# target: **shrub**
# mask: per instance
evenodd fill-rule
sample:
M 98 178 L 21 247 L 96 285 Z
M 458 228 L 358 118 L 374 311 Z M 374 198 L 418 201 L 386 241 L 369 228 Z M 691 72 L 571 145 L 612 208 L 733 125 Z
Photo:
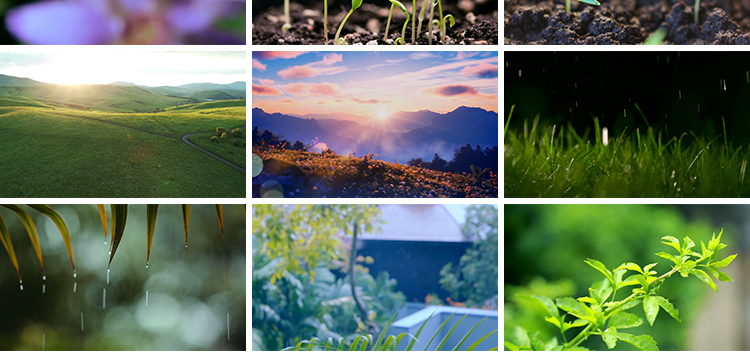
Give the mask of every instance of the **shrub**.
M 216 133 L 223 133 L 228 131 L 225 128 L 221 127 L 217 127 L 216 129 Z
M 221 134 L 220 138 L 223 139 L 227 138 L 227 133 L 225 132 Z
M 241 128 L 236 128 L 232 130 L 231 133 L 234 134 L 235 137 L 242 137 L 242 134 L 243 132 Z
M 214 135 L 214 137 L 213 135 L 210 139 L 210 141 L 215 142 L 219 142 L 219 137 L 218 137 Z
M 239 147 L 241 145 L 241 141 L 237 139 L 233 139 L 232 142 L 233 145 Z

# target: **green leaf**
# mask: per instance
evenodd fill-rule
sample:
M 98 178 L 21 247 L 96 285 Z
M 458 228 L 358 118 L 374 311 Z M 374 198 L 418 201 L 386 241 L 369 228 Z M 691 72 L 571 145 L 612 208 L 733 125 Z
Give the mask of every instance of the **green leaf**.
M 661 296 L 652 296 L 652 298 L 656 299 L 659 306 L 663 309 L 671 316 L 679 322 L 682 323 L 681 319 L 679 317 L 679 310 L 674 307 L 667 299 Z
M 67 250 L 68 254 L 70 258 L 74 274 L 76 273 L 76 269 L 73 255 L 72 246 L 69 233 L 66 225 L 64 221 L 60 215 L 55 211 L 47 205 L 39 204 L 31 204 L 27 206 L 35 209 L 43 214 L 44 214 L 54 222 L 60 232 Z
M 146 268 L 149 264 L 150 254 L 153 238 L 155 228 L 155 224 L 157 216 L 159 205 L 157 204 L 148 204 L 147 207 L 147 255 Z
M 614 283 L 613 276 L 612 272 L 607 269 L 601 262 L 594 259 L 590 259 L 585 260 L 586 263 L 593 268 L 597 270 L 607 277 L 608 280 L 612 283 Z
M 623 329 L 637 327 L 643 323 L 643 319 L 634 314 L 626 312 L 618 312 L 612 316 L 609 320 L 608 328 Z
M 12 205 L 1 205 L 16 213 L 19 218 L 26 229 L 30 238 L 31 242 L 36 254 L 39 261 L 42 273 L 44 276 L 44 268 L 42 254 L 40 246 L 39 239 L 36 227 L 34 222 L 30 215 L 27 212 L 16 205 Z
M 539 339 L 539 331 L 535 331 L 529 335 L 530 340 L 533 350 L 538 351 L 544 351 L 545 346 L 544 342 Z
M 223 209 L 223 205 L 219 204 L 216 204 L 216 209 L 219 221 L 219 224 L 221 229 L 222 239 L 225 240 L 224 225 Z
M 405 350 L 406 351 L 411 351 L 417 340 L 425 326 L 429 321 L 435 313 L 433 312 L 427 319 L 426 321 L 422 323 L 422 324 L 418 330 L 415 334 L 413 338 L 407 346 Z
M 450 15 L 446 15 L 443 20 L 445 22 L 447 20 L 449 20 L 450 24 L 449 27 L 453 27 L 455 25 L 455 21 L 453 16 L 449 14 Z
M 519 295 L 520 298 L 528 300 L 528 301 L 542 305 L 547 311 L 549 315 L 554 317 L 558 317 L 559 315 L 558 309 L 554 302 L 548 297 L 543 295 L 535 295 L 531 296 Z
M 601 5 L 598 1 L 594 0 L 579 0 L 577 1 L 583 2 L 588 4 L 597 6 Z
M 586 307 L 578 301 L 572 298 L 568 297 L 558 298 L 556 301 L 556 305 L 560 308 L 564 310 L 574 316 L 578 318 L 586 319 L 590 319 L 592 321 L 596 321 L 592 318 L 587 318 L 588 316 L 586 311 Z
M 466 351 L 472 351 L 487 338 L 497 332 L 497 329 L 489 333 L 484 336 L 476 341 L 471 345 L 468 347 Z
M 629 286 L 637 285 L 640 283 L 637 277 L 638 276 L 643 276 L 641 275 L 631 275 L 621 283 L 620 284 L 618 288 Z
M 726 282 L 732 281 L 732 279 L 727 275 L 723 273 L 712 267 L 708 266 L 707 268 L 713 277 L 721 281 Z
M 575 321 L 571 322 L 566 322 L 563 324 L 562 331 L 564 332 L 572 328 L 585 326 L 589 324 L 590 322 L 589 320 L 581 319 L 576 319 Z
M 662 239 L 662 243 L 671 246 L 676 249 L 678 253 L 681 253 L 682 251 L 680 244 L 678 239 L 672 236 L 665 236 L 660 239 Z
M 183 204 L 182 207 L 183 220 L 185 235 L 185 248 L 187 248 L 188 242 L 188 230 L 189 226 L 190 210 L 190 204 Z
M 683 241 L 682 250 L 684 250 L 685 251 L 690 249 L 695 246 L 695 244 L 693 240 L 687 236 L 685 236 Z
M 507 341 L 504 341 L 504 347 L 511 351 L 518 351 L 520 350 L 518 346 Z
M 654 296 L 646 295 L 643 300 L 643 306 L 645 314 L 649 324 L 653 326 L 653 324 L 658 314 L 659 309 L 659 305 L 658 301 Z
M 735 254 L 729 256 L 722 260 L 718 262 L 710 263 L 709 266 L 715 268 L 723 268 L 727 266 L 736 258 L 737 254 Z
M 430 340 L 423 349 L 423 351 L 426 351 L 432 342 L 440 332 L 440 331 L 449 321 L 455 314 L 456 313 L 453 313 L 436 329 L 432 336 Z M 525 338 L 527 342 L 520 342 L 519 345 L 522 346 L 530 346 L 530 343 L 528 343 L 528 334 Z M 525 335 L 526 331 L 522 329 L 524 328 L 516 327 L 519 328 Z M 381 337 L 384 332 L 385 331 L 381 332 Z M 518 329 L 516 329 L 515 332 L 518 332 Z
M 719 233 L 717 237 L 714 232 L 711 239 L 709 242 L 708 249 L 715 252 L 715 251 L 719 250 L 719 248 L 721 237 L 723 233 L 723 228 Z
M 606 344 L 608 348 L 608 349 L 612 349 L 616 346 L 617 338 L 617 332 L 616 328 L 611 327 L 607 329 L 601 335 L 603 340 Z
M 644 273 L 644 272 L 639 265 L 636 264 L 631 262 L 626 262 L 628 263 L 624 263 L 614 270 L 624 270 L 622 269 L 635 271 L 642 274 Z
M 653 264 L 646 265 L 643 270 L 645 274 L 647 274 L 651 275 L 656 274 L 656 271 L 652 271 L 650 270 L 658 264 L 659 263 L 651 263 Z
M 695 268 L 696 264 L 694 260 L 690 260 L 683 263 L 679 270 L 681 276 L 684 277 L 688 277 L 691 271 Z
M 715 284 L 708 274 L 707 274 L 703 271 L 699 269 L 694 269 L 690 272 L 697 277 L 702 281 L 711 287 L 714 291 L 718 292 L 718 291 Z
M 17 260 L 10 237 L 8 230 L 3 218 L 0 214 L 0 240 L 4 246 L 10 258 L 12 263 L 16 270 L 20 281 L 22 280 Z
M 462 338 L 456 345 L 452 350 L 453 351 L 458 351 L 463 344 L 475 330 L 483 321 L 487 319 L 487 317 L 486 317 L 484 318 L 483 318 L 472 327 Z M 400 342 L 400 337 L 409 333 L 404 333 L 399 336 L 399 340 Z M 552 346 L 556 346 L 557 342 L 555 340 L 555 344 Z M 412 338 L 416 340 L 416 337 L 412 337 Z M 558 325 L 558 328 L 562 327 Z M 555 339 L 556 340 L 557 339 L 553 337 L 553 339 Z M 558 323 L 559 325 L 559 320 Z
M 352 0 L 352 11 L 357 9 L 358 8 L 362 5 L 363 0 Z
M 108 265 L 108 269 L 110 268 L 112 260 L 121 241 L 123 235 L 126 222 L 127 221 L 128 205 L 124 204 L 112 204 L 110 210 L 111 208 L 112 220 L 112 239 L 111 252 L 110 259 Z
M 576 299 L 579 301 L 584 302 L 592 304 L 597 304 L 599 303 L 597 300 L 587 296 L 583 296 L 585 297 L 580 297 Z M 592 290 L 591 288 L 590 290 Z
M 550 316 L 546 316 L 544 319 L 548 322 L 554 325 L 558 328 L 562 330 L 563 325 L 561 323 L 559 318 Z
M 407 14 L 408 14 L 408 11 L 404 5 L 400 1 L 396 0 L 388 0 L 393 4 L 394 4 L 403 12 Z
M 676 257 L 672 255 L 665 252 L 659 252 L 655 254 L 655 255 L 660 257 L 671 261 L 676 264 L 679 264 L 679 259 Z
M 436 351 L 440 351 L 443 347 L 452 334 L 457 328 L 462 321 L 470 314 L 468 313 L 467 313 L 457 321 L 454 325 L 448 332 L 435 350 Z M 538 331 L 537 331 L 533 333 L 532 339 L 536 339 L 538 342 L 539 348 L 542 349 L 543 347 L 543 343 L 537 339 L 536 338 L 538 335 Z
M 101 220 L 102 222 L 104 233 L 104 241 L 106 245 L 108 232 L 107 229 L 107 220 L 105 208 L 104 204 L 97 204 L 98 212 L 99 210 Z
M 657 351 L 659 350 L 656 343 L 652 337 L 648 335 L 635 335 L 627 333 L 621 333 L 617 332 L 616 335 L 617 339 L 624 341 L 633 345 L 640 350 L 645 351 Z

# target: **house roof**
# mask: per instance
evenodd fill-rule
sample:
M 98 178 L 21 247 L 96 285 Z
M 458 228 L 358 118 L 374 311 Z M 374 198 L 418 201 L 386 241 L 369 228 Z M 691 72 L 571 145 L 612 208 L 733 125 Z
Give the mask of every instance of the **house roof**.
M 440 205 L 406 204 L 399 205 L 395 204 L 381 204 L 380 208 L 384 219 L 386 223 L 382 225 L 382 233 L 363 233 L 358 237 L 364 240 L 383 240 L 449 242 L 466 242 L 461 231 L 461 227 L 444 206 Z

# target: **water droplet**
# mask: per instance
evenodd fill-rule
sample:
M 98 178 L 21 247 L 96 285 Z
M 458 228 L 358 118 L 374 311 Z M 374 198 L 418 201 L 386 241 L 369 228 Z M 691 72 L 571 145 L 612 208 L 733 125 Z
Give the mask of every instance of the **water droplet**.
M 81 330 L 83 333 L 84 329 L 84 315 L 82 311 L 81 313 Z
M 146 291 L 146 306 L 148 306 L 148 299 L 149 291 Z
M 23 287 L 22 280 L 19 280 L 19 282 L 20 290 L 23 291 Z
M 74 282 L 73 293 L 76 293 L 77 287 L 77 282 Z
M 106 288 L 104 288 L 103 291 L 103 309 L 106 309 Z
M 148 261 L 145 266 L 147 270 L 149 267 Z
M 107 284 L 111 283 L 110 282 L 109 279 L 110 281 L 110 269 L 108 269 L 107 272 Z
M 74 270 L 73 277 L 74 278 L 78 277 L 77 276 L 77 274 Z
M 229 317 L 229 313 L 227 313 L 227 338 L 229 341 L 230 337 L 230 328 Z
M 46 281 L 46 275 L 43 275 L 42 278 L 43 281 Z
M 187 243 L 186 245 L 185 243 L 185 249 L 189 248 L 188 247 Z
M 47 293 L 46 292 L 46 284 L 43 284 L 42 291 L 43 294 Z

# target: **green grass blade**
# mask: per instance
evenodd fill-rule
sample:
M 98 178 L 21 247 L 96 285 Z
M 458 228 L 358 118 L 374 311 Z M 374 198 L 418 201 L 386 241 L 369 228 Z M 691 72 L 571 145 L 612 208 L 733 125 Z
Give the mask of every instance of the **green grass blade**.
M 357 346 L 359 343 L 364 338 L 361 336 L 357 336 L 352 343 L 349 348 L 349 351 L 353 351 L 356 350 Z M 342 343 L 343 345 L 343 341 L 342 339 Z
M 467 333 L 464 336 L 459 342 L 452 350 L 453 351 L 458 351 L 460 347 L 483 321 L 487 319 L 487 317 L 483 318 Z
M 426 345 L 423 350 L 423 351 L 427 351 L 427 350 L 429 346 L 439 333 L 440 331 L 447 323 L 453 316 L 456 313 L 453 313 L 442 323 L 434 333 L 430 340 Z
M 97 204 L 98 211 L 99 211 L 104 231 L 104 241 L 106 245 L 108 232 L 107 227 L 107 220 L 105 208 L 104 204 Z
M 112 260 L 121 241 L 127 219 L 128 205 L 124 204 L 111 204 L 112 224 L 112 242 L 110 259 L 108 265 L 108 269 L 110 268 Z
M 497 330 L 494 330 L 476 341 L 473 344 L 467 348 L 467 351 L 471 351 L 479 345 L 487 338 L 491 335 L 497 332 Z
M 395 318 L 396 314 L 397 315 L 398 311 L 396 311 L 392 316 L 380 334 L 377 340 L 373 346 L 373 350 L 377 350 L 379 346 L 383 340 L 384 336 Z M 396 307 L 397 310 L 401 307 Z
M 44 268 L 42 254 L 40 246 L 39 239 L 36 227 L 34 222 L 30 215 L 24 210 L 18 206 L 13 204 L 6 205 L 1 205 L 15 212 L 28 232 L 30 238 L 41 267 L 42 273 L 44 276 Z
M 69 255 L 71 262 L 74 274 L 76 273 L 76 269 L 75 265 L 70 236 L 66 225 L 64 221 L 60 215 L 55 211 L 47 205 L 35 204 L 30 204 L 29 207 L 33 208 L 49 217 L 56 225 L 60 232 Z
M 219 223 L 221 229 L 222 239 L 225 240 L 224 227 L 223 207 L 223 205 L 217 203 L 216 207 L 217 215 L 218 215 Z
M 1 215 L 0 216 L 0 240 L 4 246 L 17 272 L 20 281 L 22 284 L 22 280 L 17 260 L 10 237 L 10 236 L 5 223 Z
M 643 112 L 640 108 L 637 103 L 634 103 L 634 105 L 637 110 L 645 122 L 648 127 L 650 127 L 650 125 Z
M 148 204 L 147 207 L 147 258 L 146 267 L 148 268 L 153 238 L 155 227 L 156 220 L 159 206 L 158 204 Z
M 434 316 L 435 312 L 433 312 L 422 324 L 413 338 L 410 342 L 405 350 L 406 351 L 411 351 L 423 329 L 430 319 Z
M 416 340 L 416 338 L 412 335 L 408 333 L 402 333 L 396 337 L 396 341 L 395 345 L 396 349 L 400 343 L 400 342 L 404 336 L 407 336 L 411 338 L 412 339 Z
M 445 336 L 441 342 L 436 349 L 436 351 L 440 351 L 455 330 L 458 326 L 469 314 L 467 313 L 457 321 L 447 334 Z
M 185 248 L 187 248 L 188 242 L 188 232 L 190 213 L 190 204 L 183 204 L 182 207 L 183 220 L 184 224 L 185 238 Z

